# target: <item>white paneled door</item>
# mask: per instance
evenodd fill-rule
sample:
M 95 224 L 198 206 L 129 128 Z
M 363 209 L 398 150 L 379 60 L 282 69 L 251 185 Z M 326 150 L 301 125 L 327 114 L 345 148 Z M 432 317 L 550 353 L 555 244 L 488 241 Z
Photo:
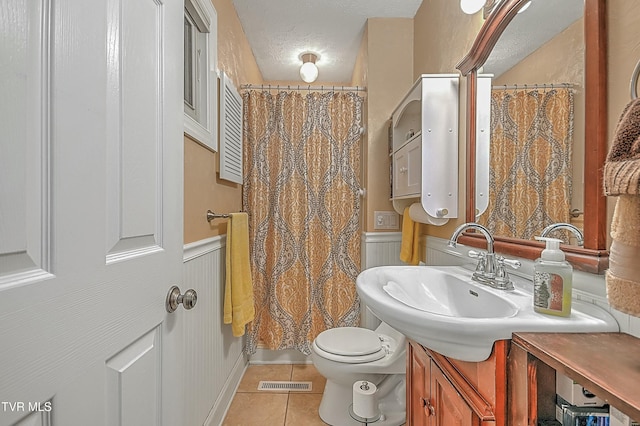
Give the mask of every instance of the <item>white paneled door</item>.
M 182 316 L 190 314 L 181 307 L 171 315 L 165 308 L 165 299 L 171 285 L 180 285 L 182 261 L 182 145 L 182 38 L 183 2 L 176 0 L 1 0 L 0 13 L 0 425 L 156 425 L 181 426 L 180 335 L 178 331 Z

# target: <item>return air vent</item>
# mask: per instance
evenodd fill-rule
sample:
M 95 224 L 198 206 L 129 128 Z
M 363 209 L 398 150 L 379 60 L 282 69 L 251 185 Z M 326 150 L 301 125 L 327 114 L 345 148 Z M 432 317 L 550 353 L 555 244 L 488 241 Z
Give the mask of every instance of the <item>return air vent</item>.
M 312 382 L 296 381 L 295 382 L 289 381 L 260 381 L 258 386 L 258 390 L 267 391 L 293 391 L 310 392 L 312 389 Z
M 241 184 L 243 183 L 243 102 L 242 98 L 231 81 L 223 71 L 221 77 L 220 122 L 221 120 L 220 139 L 220 179 L 226 180 Z

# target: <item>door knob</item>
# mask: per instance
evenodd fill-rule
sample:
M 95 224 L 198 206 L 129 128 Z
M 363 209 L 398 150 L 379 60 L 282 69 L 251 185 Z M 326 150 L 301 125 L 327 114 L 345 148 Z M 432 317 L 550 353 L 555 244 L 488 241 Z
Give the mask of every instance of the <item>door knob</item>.
M 166 300 L 166 308 L 167 312 L 172 313 L 176 310 L 179 304 L 182 303 L 185 309 L 188 310 L 192 309 L 196 305 L 197 299 L 197 294 L 195 290 L 191 289 L 187 290 L 184 295 L 182 295 L 178 286 L 172 286 L 169 291 Z

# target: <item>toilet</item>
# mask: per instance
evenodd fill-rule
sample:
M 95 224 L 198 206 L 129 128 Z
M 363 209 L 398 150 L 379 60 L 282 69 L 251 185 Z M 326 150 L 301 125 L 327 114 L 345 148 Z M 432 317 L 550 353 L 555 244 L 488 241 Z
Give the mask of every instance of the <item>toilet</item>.
M 382 321 L 375 331 L 364 328 L 352 327 L 344 327 L 329 329 L 319 334 L 313 343 L 311 357 L 316 369 L 327 379 L 318 414 L 325 423 L 336 426 L 359 426 L 363 423 L 356 420 L 351 412 L 353 385 L 356 381 L 365 380 L 376 385 L 378 389 L 376 393 L 381 416 L 374 424 L 378 426 L 395 426 L 404 424 L 406 416 L 405 388 L 406 384 L 406 337 Z

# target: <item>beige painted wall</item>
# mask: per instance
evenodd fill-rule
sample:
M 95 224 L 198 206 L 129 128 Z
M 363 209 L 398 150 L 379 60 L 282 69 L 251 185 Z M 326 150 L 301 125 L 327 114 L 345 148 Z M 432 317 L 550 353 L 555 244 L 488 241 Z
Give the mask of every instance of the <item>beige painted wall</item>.
M 210 225 L 206 220 L 206 209 L 224 213 L 242 210 L 242 186 L 218 179 L 218 155 L 185 136 L 184 141 L 184 242 L 188 243 L 226 233 L 226 220 L 222 219 L 214 220 Z M 218 69 L 225 72 L 231 79 L 237 88 L 242 84 L 262 84 L 262 77 L 231 0 L 212 0 L 217 13 L 218 29 Z
M 466 54 L 472 45 L 476 35 L 483 22 L 481 12 L 474 15 L 467 15 L 461 12 L 458 2 L 453 2 L 449 0 L 423 0 L 414 18 L 414 81 L 420 74 L 429 73 L 448 73 L 457 72 L 455 66 Z
M 481 14 L 469 15 L 462 13 L 459 7 L 459 3 L 448 0 L 424 0 L 417 12 L 414 19 L 414 60 L 413 75 L 415 80 L 420 74 L 431 73 L 459 73 L 455 67 L 460 60 L 466 55 L 472 45 L 477 33 L 483 22 Z M 426 234 L 444 238 L 449 238 L 456 226 L 464 222 L 465 209 L 466 149 L 466 79 L 462 77 L 460 82 L 459 137 L 459 190 L 458 219 L 449 221 L 445 226 L 426 225 L 422 227 Z
M 574 106 L 573 165 L 572 179 L 573 178 L 572 208 L 583 210 L 584 193 L 583 188 L 584 180 L 583 176 L 584 166 L 584 116 L 585 112 L 584 91 L 584 36 L 583 19 L 580 19 L 512 68 L 494 79 L 493 85 L 534 84 L 539 83 L 555 83 L 566 82 L 575 84 Z
M 366 81 L 367 91 L 366 140 L 363 152 L 363 160 L 366 165 L 364 172 L 367 194 L 364 200 L 363 211 L 364 232 L 374 232 L 374 211 L 394 211 L 389 199 L 390 190 L 389 184 L 388 123 L 393 111 L 413 84 L 413 20 L 406 18 L 373 18 L 368 20 L 366 30 L 366 46 L 364 42 L 358 58 L 357 76 L 354 72 L 354 79 Z M 366 71 L 361 64 L 366 63 Z

